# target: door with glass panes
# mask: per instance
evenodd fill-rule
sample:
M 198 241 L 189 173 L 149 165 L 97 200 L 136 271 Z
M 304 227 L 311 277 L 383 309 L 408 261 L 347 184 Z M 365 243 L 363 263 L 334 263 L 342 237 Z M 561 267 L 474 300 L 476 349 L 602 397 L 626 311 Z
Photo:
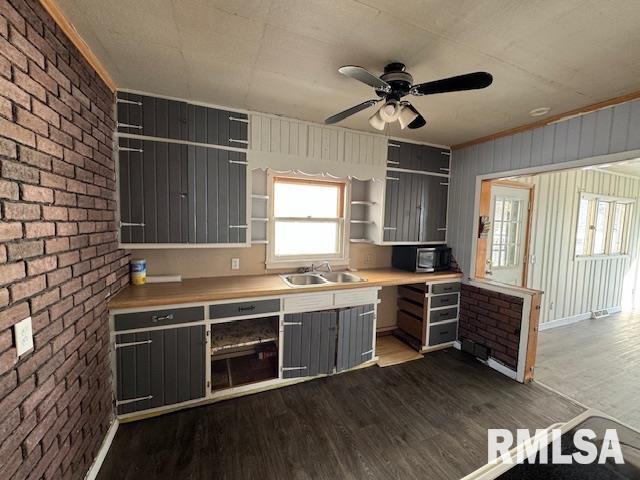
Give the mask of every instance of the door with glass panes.
M 491 193 L 491 226 L 489 238 L 490 249 L 487 262 L 486 277 L 502 283 L 519 286 L 524 286 L 524 278 L 526 247 L 528 231 L 530 189 L 524 184 L 523 187 L 492 186 Z

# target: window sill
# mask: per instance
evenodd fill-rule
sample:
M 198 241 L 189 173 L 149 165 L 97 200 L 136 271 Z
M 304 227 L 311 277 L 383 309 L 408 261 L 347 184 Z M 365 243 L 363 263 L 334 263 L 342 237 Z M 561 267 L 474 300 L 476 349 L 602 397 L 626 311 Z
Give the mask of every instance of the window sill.
M 328 259 L 324 258 L 322 259 L 298 259 L 276 260 L 269 260 L 265 262 L 266 268 L 268 270 L 288 269 L 297 268 L 308 267 L 312 264 L 318 265 L 324 262 L 328 262 L 332 268 L 337 267 L 349 267 L 349 259 L 339 258 L 341 259 Z

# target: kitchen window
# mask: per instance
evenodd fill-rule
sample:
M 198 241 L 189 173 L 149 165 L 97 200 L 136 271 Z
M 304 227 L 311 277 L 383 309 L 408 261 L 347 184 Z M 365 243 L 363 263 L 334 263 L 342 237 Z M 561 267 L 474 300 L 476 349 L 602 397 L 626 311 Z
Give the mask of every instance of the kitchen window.
M 628 231 L 628 227 L 631 222 L 631 213 L 634 200 L 583 193 L 580 197 L 577 222 L 575 249 L 575 255 L 579 257 L 591 257 L 626 254 Z
M 272 204 L 272 216 L 267 263 L 271 266 L 300 266 L 324 260 L 339 264 L 347 264 L 348 247 L 345 230 L 345 203 L 347 182 L 341 181 L 270 175 Z

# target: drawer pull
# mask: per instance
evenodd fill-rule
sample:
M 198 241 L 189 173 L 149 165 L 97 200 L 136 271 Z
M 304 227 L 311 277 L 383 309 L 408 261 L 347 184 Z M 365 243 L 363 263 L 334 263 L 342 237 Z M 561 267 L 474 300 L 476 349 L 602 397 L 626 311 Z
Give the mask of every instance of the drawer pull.
M 440 336 L 443 336 L 448 334 L 449 332 L 448 330 L 444 330 L 440 332 Z
M 252 306 L 238 307 L 238 311 L 240 312 L 251 311 L 255 310 L 255 305 L 250 305 Z
M 124 405 L 136 402 L 145 400 L 149 400 L 153 398 L 153 395 L 149 395 L 147 396 L 130 399 L 124 400 L 116 400 L 116 406 Z
M 148 344 L 152 344 L 152 340 L 147 340 L 145 341 L 131 342 L 125 343 L 115 344 L 115 349 L 121 348 L 135 346 Z
M 151 318 L 153 322 L 165 321 L 174 319 L 174 315 L 172 314 L 167 314 L 169 315 L 159 316 L 152 316 Z
M 118 123 L 117 126 L 119 127 L 126 128 L 130 128 L 142 130 L 144 128 L 140 125 L 136 125 L 123 123 Z

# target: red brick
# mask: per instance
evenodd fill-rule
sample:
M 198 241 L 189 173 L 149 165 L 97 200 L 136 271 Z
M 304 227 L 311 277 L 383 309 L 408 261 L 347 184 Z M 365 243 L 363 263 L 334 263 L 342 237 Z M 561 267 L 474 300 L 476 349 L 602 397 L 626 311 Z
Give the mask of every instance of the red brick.
M 68 220 L 68 209 L 64 207 L 50 206 L 42 206 L 42 215 L 45 220 Z
M 14 261 L 32 257 L 40 255 L 43 253 L 43 242 L 36 240 L 34 241 L 25 241 L 17 243 L 12 243 L 7 246 L 8 250 L 8 258 L 10 261 Z
M 49 272 L 57 268 L 57 256 L 47 256 L 36 259 L 27 261 L 27 273 L 29 276 L 38 275 L 44 273 Z
M 8 202 L 4 201 L 4 218 L 10 220 L 36 220 L 40 218 L 40 206 L 35 204 L 17 203 Z
M 59 299 L 59 291 L 57 288 L 47 292 L 31 299 L 32 312 L 36 313 L 50 305 L 55 302 Z
M 41 151 L 49 154 L 53 156 L 58 158 L 62 158 L 63 154 L 63 147 L 60 145 L 40 135 L 36 135 L 36 148 Z
M 34 202 L 49 203 L 53 203 L 54 197 L 53 190 L 43 187 L 39 187 L 31 185 L 24 185 L 24 183 L 21 187 L 22 193 L 22 200 Z
M 4 198 L 8 199 L 17 200 L 18 198 L 18 184 L 14 182 L 9 181 L 0 179 L 0 198 Z
M 0 156 L 9 158 L 14 160 L 17 156 L 17 147 L 16 143 L 8 139 L 0 137 Z
M 42 291 L 46 288 L 46 279 L 44 275 L 35 277 L 20 283 L 16 283 L 10 286 L 11 297 L 14 302 L 33 296 Z
M 60 115 L 55 111 L 43 103 L 35 99 L 32 99 L 32 110 L 35 115 L 41 118 L 58 129 L 60 126 Z
M 0 94 L 6 98 L 12 101 L 16 104 L 28 109 L 30 109 L 30 104 L 31 98 L 29 94 L 20 88 L 10 81 L 0 76 Z
M 47 123 L 43 120 L 24 109 L 17 108 L 16 120 L 18 124 L 34 132 L 38 133 L 42 135 L 48 135 L 49 127 Z
M 11 43 L 24 53 L 35 62 L 42 68 L 44 68 L 45 61 L 44 59 L 44 55 L 31 43 L 14 28 L 10 28 L 10 39 Z
M 50 170 L 51 168 L 51 160 L 49 156 L 35 150 L 22 146 L 21 145 L 20 152 L 20 162 L 28 164 L 39 169 Z
M 57 222 L 56 225 L 56 234 L 59 236 L 69 236 L 78 234 L 78 224 L 71 222 Z
M 66 189 L 66 179 L 58 175 L 46 172 L 40 172 L 40 184 L 45 187 L 50 187 L 60 189 Z
M 25 224 L 26 238 L 36 238 L 47 237 L 55 235 L 55 224 L 50 222 L 29 222 Z
M 16 68 L 13 81 L 16 85 L 26 92 L 39 99 L 44 102 L 46 99 L 46 92 L 43 86 L 36 82 L 32 77 Z M 38 101 L 36 99 L 32 99 L 32 102 Z
M 56 253 L 70 249 L 69 248 L 69 239 L 65 237 L 54 238 L 45 240 L 45 250 L 47 254 Z
M 25 267 L 23 261 L 18 263 L 12 263 L 8 264 L 0 265 L 0 285 L 5 285 L 16 281 L 21 279 L 25 277 Z M 0 327 L 3 323 L 5 322 L 0 322 Z
M 1 161 L 2 171 L 2 177 L 6 179 L 10 179 L 28 183 L 38 183 L 40 177 L 37 169 L 24 164 L 11 161 Z
M 49 273 L 47 276 L 47 282 L 49 287 L 55 286 L 60 284 L 72 278 L 72 272 L 71 267 L 66 267 L 68 268 L 59 269 L 54 272 Z
M 8 223 L 4 222 L 0 224 L 0 241 L 4 241 L 22 238 L 22 223 Z

